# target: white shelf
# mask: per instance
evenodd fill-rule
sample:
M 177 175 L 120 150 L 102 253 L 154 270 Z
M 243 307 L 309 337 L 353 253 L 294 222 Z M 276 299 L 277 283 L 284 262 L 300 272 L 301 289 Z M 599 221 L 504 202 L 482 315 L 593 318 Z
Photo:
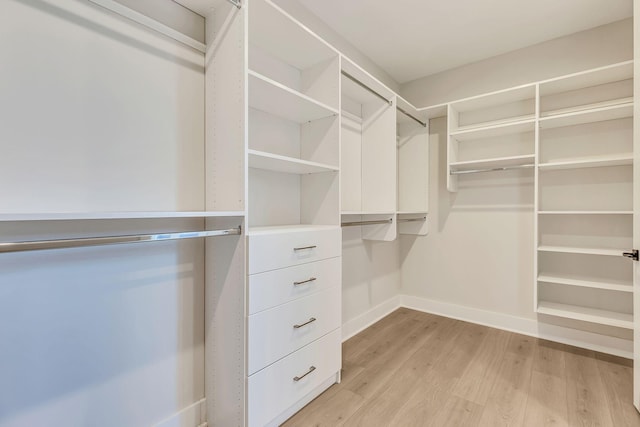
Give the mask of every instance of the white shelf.
M 585 71 L 578 72 L 568 75 L 550 79 L 540 82 L 540 96 L 543 97 L 550 95 L 561 93 L 597 86 L 609 83 L 632 79 L 633 77 L 633 60 L 623 62 Z
M 538 251 L 541 252 L 569 253 L 574 254 L 598 255 L 607 256 L 614 256 L 621 257 L 623 252 L 626 250 L 622 249 L 593 248 L 574 247 L 554 246 L 542 245 L 538 247 Z
M 532 163 L 535 161 L 535 157 L 534 153 L 529 155 L 525 155 L 504 157 L 478 160 L 455 162 L 450 164 L 451 168 L 457 171 L 468 169 L 489 168 L 494 168 L 523 165 Z
M 256 109 L 281 117 L 287 120 L 299 123 L 304 123 L 340 114 L 338 111 L 303 94 L 249 69 L 249 106 Z
M 418 215 L 423 214 L 421 215 L 428 214 L 428 211 L 397 211 L 396 213 L 399 215 Z
M 321 225 L 299 224 L 292 225 L 269 226 L 251 227 L 247 228 L 246 235 L 263 235 L 287 233 L 315 231 L 323 231 L 335 229 L 341 227 L 338 225 Z
M 555 211 L 553 210 L 546 210 L 544 211 L 538 211 L 538 215 L 633 215 L 633 211 L 596 211 L 592 210 L 588 211 L 570 210 Z
M 72 220 L 98 220 L 121 219 L 189 218 L 237 217 L 241 217 L 245 215 L 245 211 L 149 211 L 147 212 L 88 212 L 66 213 L 21 213 L 11 214 L 13 213 L 0 214 L 0 222 L 33 221 Z
M 633 314 L 628 314 L 571 305 L 555 303 L 541 300 L 538 304 L 537 312 L 543 314 L 583 321 L 628 329 L 633 329 Z
M 385 212 L 365 211 L 343 211 L 342 210 L 341 215 L 393 215 L 396 213 L 394 212 Z
M 251 3 L 249 9 L 249 24 L 248 29 L 249 43 L 263 51 L 267 52 L 284 62 L 300 70 L 306 69 L 323 62 L 338 57 L 339 53 L 323 40 L 306 28 L 301 25 L 280 8 L 267 1 L 257 1 Z
M 460 127 L 456 130 L 450 133 L 450 136 L 454 138 L 458 141 L 464 141 L 489 138 L 506 135 L 533 132 L 535 129 L 535 120 L 534 116 L 525 116 L 512 119 L 483 123 L 479 125 Z
M 338 167 L 294 158 L 250 149 L 248 151 L 249 167 L 292 174 L 307 174 L 339 171 Z
M 614 283 L 607 282 L 593 281 L 563 276 L 544 275 L 542 274 L 538 276 L 538 283 L 542 282 L 547 283 L 558 284 L 572 286 L 584 287 L 616 291 L 633 293 L 633 288 L 632 284 Z
M 553 162 L 540 163 L 538 168 L 545 170 L 554 170 L 571 169 L 584 168 L 603 167 L 620 166 L 633 165 L 633 153 L 622 153 L 622 154 L 603 156 L 598 156 L 579 158 L 569 159 Z
M 546 112 L 544 117 L 540 118 L 540 128 L 547 129 L 570 126 L 626 118 L 633 116 L 633 103 L 632 98 L 624 98 L 624 99 L 580 106 L 572 108 Z
M 494 107 L 500 105 L 504 105 L 522 101 L 531 100 L 535 98 L 535 84 L 528 84 L 475 96 L 452 102 L 451 105 L 456 112 L 465 112 Z

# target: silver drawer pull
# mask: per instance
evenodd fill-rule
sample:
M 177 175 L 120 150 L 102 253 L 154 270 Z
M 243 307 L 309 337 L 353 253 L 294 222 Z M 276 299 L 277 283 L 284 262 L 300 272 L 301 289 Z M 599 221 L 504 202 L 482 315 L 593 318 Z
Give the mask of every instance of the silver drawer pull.
M 298 247 L 293 249 L 294 251 L 298 251 L 314 249 L 318 247 L 315 245 L 310 245 L 312 246 Z
M 298 329 L 303 327 L 307 325 L 316 321 L 317 319 L 313 317 L 312 317 L 306 322 L 301 324 L 297 324 L 293 326 L 294 329 Z
M 292 379 L 296 382 L 297 382 L 301 380 L 314 371 L 316 368 L 315 366 L 311 366 L 307 372 L 301 376 L 297 376 Z
M 292 283 L 296 286 L 312 282 L 318 280 L 314 277 L 312 277 L 308 279 L 303 281 L 294 282 Z

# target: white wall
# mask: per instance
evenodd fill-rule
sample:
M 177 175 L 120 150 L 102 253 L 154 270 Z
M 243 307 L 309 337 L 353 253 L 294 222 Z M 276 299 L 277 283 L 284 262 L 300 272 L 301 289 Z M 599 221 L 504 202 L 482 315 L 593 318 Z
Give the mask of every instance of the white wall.
M 426 238 L 401 236 L 402 293 L 452 307 L 461 312 L 467 309 L 477 321 L 486 322 L 488 318 L 510 316 L 533 333 L 547 328 L 546 323 L 535 323 L 533 292 L 533 265 L 534 187 L 533 172 L 525 170 L 459 177 L 459 192 L 451 193 L 446 190 L 446 119 L 440 118 L 431 121 L 430 138 L 430 232 Z M 456 99 L 633 58 L 631 19 L 616 23 L 568 36 L 428 77 L 403 85 L 402 94 L 419 107 Z M 587 325 L 557 320 L 554 324 L 596 332 Z M 593 338 L 596 345 L 599 338 L 587 334 L 579 338 L 587 341 Z M 561 338 L 567 330 L 554 329 L 555 336 Z M 506 322 L 503 327 L 519 328 Z M 628 339 L 628 334 L 621 333 L 619 338 Z M 627 340 L 620 348 L 629 349 Z
M 0 213 L 15 212 L 203 209 L 204 205 L 204 55 L 116 16 L 85 0 L 21 1 L 9 0 L 0 2 L 0 104 L 2 123 L 0 127 Z M 193 426 L 201 422 L 200 401 L 204 396 L 204 243 L 200 241 L 144 243 L 91 248 L 0 254 L 0 426 L 149 426 L 173 417 L 183 409 L 194 406 L 184 417 L 194 416 Z M 0 222 L 0 237 L 4 241 L 187 230 L 203 228 L 202 220 L 147 220 Z
M 616 22 L 549 41 L 429 76 L 406 83 L 401 86 L 400 94 L 406 99 L 419 107 L 434 105 L 531 82 L 632 59 L 633 55 L 633 37 L 632 18 Z
M 296 0 L 273 0 L 273 2 L 282 8 L 288 13 L 318 35 L 361 67 L 365 69 L 371 74 L 397 93 L 400 88 L 397 82 L 385 71 L 361 52 L 348 41 L 334 31 L 323 21 Z
M 394 300 L 400 293 L 400 275 L 399 240 L 389 242 L 361 240 L 361 227 L 343 227 L 342 270 L 342 286 L 343 290 L 342 309 L 343 335 L 349 336 L 388 311 L 385 305 Z M 377 312 L 376 308 L 382 308 L 381 312 Z

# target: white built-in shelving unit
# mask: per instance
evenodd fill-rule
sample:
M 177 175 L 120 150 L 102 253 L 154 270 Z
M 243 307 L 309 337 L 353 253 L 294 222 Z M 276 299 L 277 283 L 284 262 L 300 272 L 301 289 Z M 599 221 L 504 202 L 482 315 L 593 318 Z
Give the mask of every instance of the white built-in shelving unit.
M 632 265 L 622 254 L 632 249 L 633 221 L 633 151 L 632 128 L 633 102 L 633 63 L 627 62 L 545 81 L 539 83 L 539 130 L 536 193 L 536 268 L 535 309 L 540 314 L 628 330 L 633 328 L 632 285 Z
M 457 191 L 459 176 L 518 168 L 533 168 L 535 161 L 536 92 L 536 85 L 526 85 L 515 88 L 469 98 L 448 104 L 447 187 L 450 191 Z

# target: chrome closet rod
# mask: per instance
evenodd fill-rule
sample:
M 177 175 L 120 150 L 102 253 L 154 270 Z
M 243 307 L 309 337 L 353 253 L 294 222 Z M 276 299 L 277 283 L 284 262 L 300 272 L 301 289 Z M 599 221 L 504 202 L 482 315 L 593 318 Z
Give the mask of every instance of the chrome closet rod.
M 97 237 L 66 239 L 61 239 L 37 241 L 28 241 L 0 243 L 0 253 L 41 250 L 97 246 L 131 243 L 174 240 L 198 238 L 222 236 L 235 235 L 240 235 L 242 232 L 240 225 L 236 228 L 205 231 L 198 231 L 178 232 L 155 234 L 129 235 Z
M 412 222 L 416 222 L 420 221 L 421 222 L 426 221 L 426 217 L 422 217 L 420 218 L 416 218 L 402 219 L 398 219 L 397 222 L 399 223 Z
M 388 219 L 384 220 L 375 220 L 363 221 L 347 222 L 343 222 L 340 224 L 344 227 L 355 226 L 368 225 L 385 224 L 392 223 L 394 219 Z
M 396 107 L 398 111 L 399 111 L 403 114 L 412 119 L 418 123 L 422 126 L 426 128 L 427 127 L 427 123 L 422 121 L 417 118 L 400 107 Z
M 470 170 L 450 171 L 450 175 L 457 175 L 477 173 L 500 171 L 529 168 L 533 168 L 535 164 L 525 164 L 523 165 L 509 166 L 494 168 L 480 169 Z
M 349 79 L 363 88 L 386 102 L 390 105 L 394 103 L 390 100 L 385 97 L 356 78 L 343 70 L 342 69 L 341 74 Z

